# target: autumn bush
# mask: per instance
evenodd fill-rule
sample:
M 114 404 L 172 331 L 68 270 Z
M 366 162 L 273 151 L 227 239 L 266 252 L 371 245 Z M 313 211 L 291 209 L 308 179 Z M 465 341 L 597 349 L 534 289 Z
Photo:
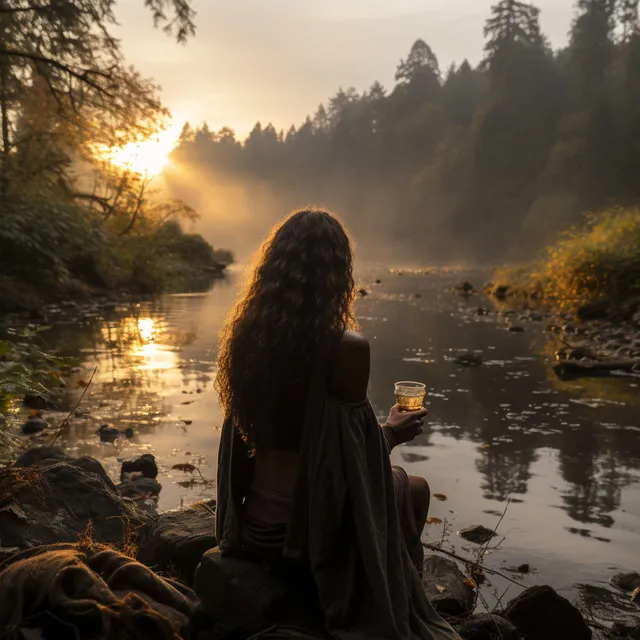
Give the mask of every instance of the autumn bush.
M 589 215 L 584 226 L 564 233 L 556 243 L 548 248 L 541 259 L 531 267 L 503 270 L 497 274 L 497 281 L 529 295 L 537 293 L 545 305 L 555 309 L 572 310 L 586 303 L 603 300 L 618 305 L 640 296 L 640 209 L 615 208 L 596 214 Z

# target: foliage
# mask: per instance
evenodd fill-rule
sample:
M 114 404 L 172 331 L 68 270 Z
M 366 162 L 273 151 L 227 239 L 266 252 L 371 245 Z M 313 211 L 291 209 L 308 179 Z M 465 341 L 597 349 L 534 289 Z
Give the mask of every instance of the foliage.
M 45 331 L 50 327 L 37 327 L 30 324 L 18 330 L 12 329 L 8 330 L 13 340 L 0 340 L 0 404 L 4 404 L 7 399 L 19 395 L 26 394 L 44 397 L 49 387 L 60 384 L 60 377 L 62 370 L 75 364 L 74 360 L 67 358 L 60 358 L 44 350 L 42 343 L 39 339 L 40 332 Z
M 590 215 L 585 229 L 573 229 L 563 235 L 558 243 L 549 248 L 546 256 L 536 271 L 531 275 L 531 280 L 542 282 L 545 300 L 553 306 L 573 308 L 586 302 L 607 299 L 617 302 L 640 296 L 640 209 L 616 209 L 596 215 Z

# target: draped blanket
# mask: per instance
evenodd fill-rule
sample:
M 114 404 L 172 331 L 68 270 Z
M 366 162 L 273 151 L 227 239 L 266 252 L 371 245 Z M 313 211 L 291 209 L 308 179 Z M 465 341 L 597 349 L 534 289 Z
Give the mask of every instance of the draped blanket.
M 0 635 L 10 640 L 32 637 L 30 629 L 41 629 L 44 637 L 113 640 L 132 638 L 139 640 L 172 640 L 181 638 L 181 631 L 187 624 L 197 604 L 195 594 L 177 582 L 159 577 L 147 567 L 117 552 L 105 547 L 84 548 L 74 544 L 59 544 L 34 548 L 24 551 L 0 564 Z

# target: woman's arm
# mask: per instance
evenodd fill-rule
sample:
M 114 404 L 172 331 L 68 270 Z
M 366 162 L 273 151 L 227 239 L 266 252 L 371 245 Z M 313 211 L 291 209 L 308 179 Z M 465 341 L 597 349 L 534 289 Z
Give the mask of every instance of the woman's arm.
M 370 369 L 370 346 L 368 340 L 360 334 L 353 332 L 344 332 L 338 352 L 330 392 L 341 402 L 352 404 L 357 404 L 366 401 Z M 390 453 L 396 445 L 412 441 L 422 430 L 423 421 L 426 414 L 426 409 L 412 412 L 401 412 L 394 405 L 382 429 L 387 448 Z

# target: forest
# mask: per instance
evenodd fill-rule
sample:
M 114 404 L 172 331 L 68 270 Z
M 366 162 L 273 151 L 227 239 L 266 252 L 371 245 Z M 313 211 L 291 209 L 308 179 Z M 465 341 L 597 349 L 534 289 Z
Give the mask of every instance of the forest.
M 500 0 L 486 20 L 484 57 L 478 67 L 464 61 L 442 70 L 436 54 L 424 40 L 417 40 L 397 66 L 394 87 L 386 88 L 376 81 L 369 89 L 341 88 L 302 123 L 280 132 L 270 124 L 258 122 L 244 142 L 228 127 L 213 132 L 206 123 L 196 128 L 186 124 L 173 160 L 183 168 L 172 176 L 173 191 L 191 201 L 206 179 L 217 179 L 217 190 L 238 182 L 252 192 L 250 207 L 257 222 L 270 215 L 272 222 L 290 208 L 312 203 L 333 207 L 345 218 L 366 255 L 427 263 L 452 262 L 491 264 L 533 256 L 560 232 L 582 222 L 584 214 L 615 206 L 634 207 L 640 198 L 640 44 L 637 0 L 578 0 L 566 47 L 554 52 L 541 29 L 539 8 L 514 0 Z M 185 170 L 203 176 L 197 187 L 184 181 Z
M 115 0 L 1 0 L 0 11 L 0 310 L 34 309 L 43 301 L 90 295 L 93 290 L 108 291 L 156 292 L 176 286 L 183 288 L 220 268 L 214 249 L 198 234 L 184 233 L 182 225 L 198 218 L 196 212 L 184 203 L 157 192 L 150 176 L 133 171 L 129 165 L 112 162 L 112 150 L 146 139 L 164 125 L 169 115 L 161 100 L 159 88 L 128 65 L 112 29 L 116 25 Z M 182 42 L 194 33 L 194 13 L 187 0 L 144 0 L 157 26 Z

